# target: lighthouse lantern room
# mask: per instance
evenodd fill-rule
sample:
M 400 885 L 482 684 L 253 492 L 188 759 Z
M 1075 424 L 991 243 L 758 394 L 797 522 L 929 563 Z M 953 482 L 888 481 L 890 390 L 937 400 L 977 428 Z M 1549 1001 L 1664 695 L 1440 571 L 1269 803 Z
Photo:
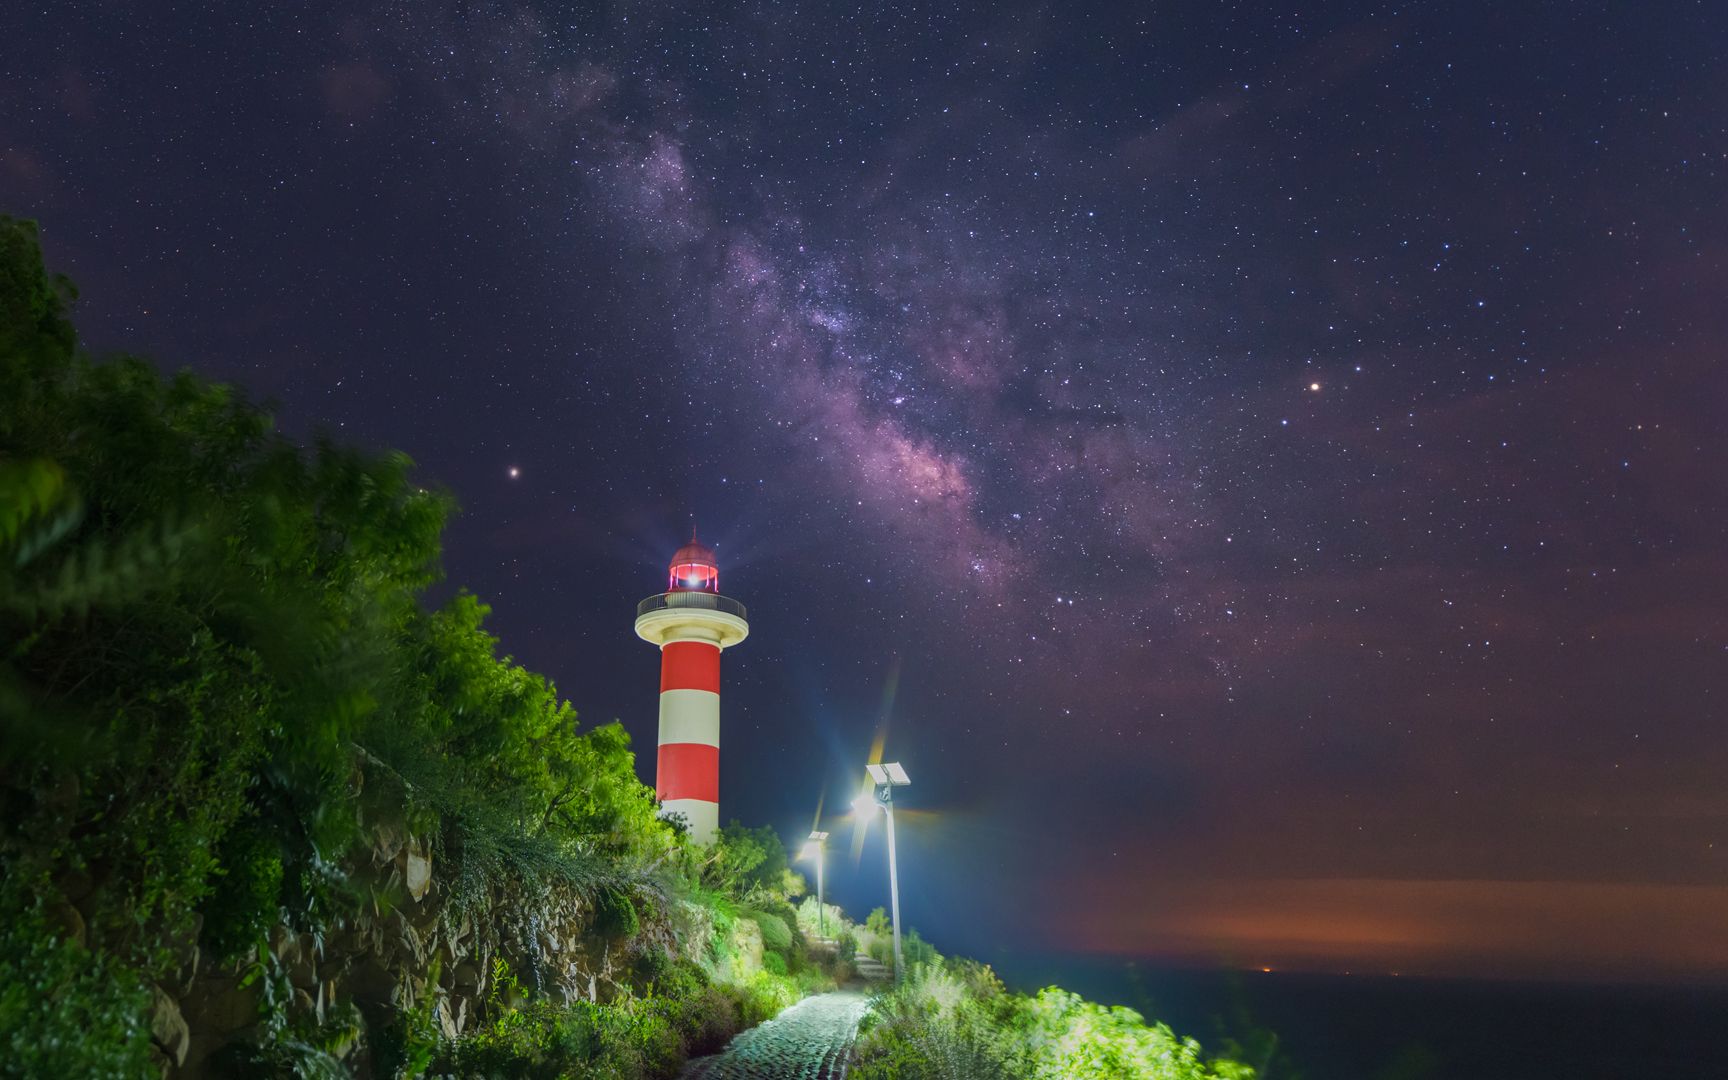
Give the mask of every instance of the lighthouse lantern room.
M 636 634 L 662 650 L 656 778 L 656 792 L 665 815 L 682 815 L 695 842 L 711 843 L 719 825 L 719 653 L 749 635 L 746 606 L 718 593 L 718 569 L 714 551 L 692 536 L 691 541 L 676 552 L 669 566 L 668 591 L 641 601 L 635 623 Z

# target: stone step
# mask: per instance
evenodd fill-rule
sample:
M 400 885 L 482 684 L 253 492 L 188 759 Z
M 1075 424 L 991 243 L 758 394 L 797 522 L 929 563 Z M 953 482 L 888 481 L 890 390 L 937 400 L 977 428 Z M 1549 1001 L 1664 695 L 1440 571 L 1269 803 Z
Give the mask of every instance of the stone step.
M 885 965 L 869 957 L 859 956 L 854 959 L 853 965 L 859 977 L 871 981 L 887 981 L 891 976 L 890 969 Z

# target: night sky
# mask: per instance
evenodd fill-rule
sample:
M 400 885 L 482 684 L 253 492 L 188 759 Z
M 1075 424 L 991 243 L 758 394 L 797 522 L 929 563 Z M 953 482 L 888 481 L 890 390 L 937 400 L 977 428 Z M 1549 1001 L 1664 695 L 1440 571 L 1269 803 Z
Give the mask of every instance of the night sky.
M 448 578 L 492 603 L 504 650 L 554 679 L 587 721 L 623 720 L 652 781 L 658 659 L 630 625 L 693 522 L 720 554 L 722 591 L 751 605 L 752 637 L 724 660 L 722 814 L 801 836 L 824 797 L 837 835 L 875 738 L 912 774 L 900 822 L 904 915 L 944 949 L 994 959 L 1037 951 L 1140 954 L 1188 963 L 1520 976 L 1728 974 L 1728 62 L 1728 9 L 1720 4 L 1337 4 L 1315 11 L 1221 4 L 513 5 L 355 2 L 304 15 L 297 5 L 11 4 L 0 18 L 0 211 L 40 218 L 49 262 L 81 284 L 78 325 L 96 352 L 124 348 L 247 387 L 289 430 L 406 451 L 464 507 L 447 536 Z M 879 837 L 836 855 L 830 890 L 857 915 L 887 898 Z

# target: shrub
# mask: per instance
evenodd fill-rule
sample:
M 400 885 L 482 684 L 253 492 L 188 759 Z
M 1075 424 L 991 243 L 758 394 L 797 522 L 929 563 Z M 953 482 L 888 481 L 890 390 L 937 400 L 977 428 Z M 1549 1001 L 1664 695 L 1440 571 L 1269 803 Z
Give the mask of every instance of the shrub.
M 562 1007 L 543 1000 L 509 1012 L 484 1029 L 451 1043 L 431 1068 L 434 1073 L 535 1078 L 621 1079 L 670 1074 L 680 1065 L 684 1054 L 672 1024 L 663 1013 L 664 1006 L 631 998 L 611 1003 L 578 1002 Z
M 946 1080 L 963 1077 L 969 1080 L 994 1080 L 1016 1076 L 1012 1031 L 990 1025 L 982 1001 L 965 997 L 961 978 L 940 972 L 924 972 L 873 998 L 858 1046 L 858 1064 L 852 1075 L 861 1080 Z
M 933 946 L 923 939 L 915 929 L 909 929 L 902 939 L 902 951 L 905 962 L 909 968 L 934 964 L 939 962 L 941 958 Z
M 1255 1070 L 1235 1061 L 1205 1059 L 1197 1042 L 1177 1037 L 1164 1024 L 1149 1025 L 1133 1010 L 1096 1004 L 1052 987 L 1031 998 L 1008 993 L 987 967 L 962 961 L 946 961 L 915 970 L 901 985 L 873 997 L 858 1046 L 857 1080 L 953 1077 L 1023 1077 L 1032 1080 L 1253 1080 Z
M 749 911 L 749 917 L 759 926 L 765 949 L 784 954 L 792 948 L 793 940 L 792 930 L 784 918 L 758 910 Z
M 814 896 L 806 896 L 796 908 L 794 923 L 800 933 L 807 938 L 815 938 L 824 934 L 824 920 L 826 937 L 836 938 L 850 926 L 841 909 L 833 904 L 818 904 Z
M 139 1076 L 150 1074 L 148 1009 L 151 995 L 137 973 L 54 932 L 39 902 L 21 910 L 9 902 L 3 909 L 13 913 L 0 922 L 0 1075 L 22 1077 Z
M 203 940 L 217 958 L 236 957 L 259 941 L 278 913 L 284 870 L 278 842 L 255 826 L 231 831 L 220 846 L 214 891 L 204 905 Z
M 615 938 L 632 938 L 640 932 L 641 920 L 635 904 L 628 893 L 619 888 L 609 887 L 602 890 L 597 897 L 593 927 L 594 932 L 602 937 Z

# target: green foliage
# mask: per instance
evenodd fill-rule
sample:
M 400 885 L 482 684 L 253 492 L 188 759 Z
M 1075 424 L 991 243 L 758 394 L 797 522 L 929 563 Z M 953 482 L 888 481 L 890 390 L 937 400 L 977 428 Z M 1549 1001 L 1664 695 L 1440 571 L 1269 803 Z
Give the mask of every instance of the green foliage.
M 147 1012 L 151 995 L 137 973 L 62 936 L 51 924 L 40 902 L 24 907 L 14 888 L 8 887 L 0 904 L 0 1062 L 0 1077 L 142 1076 L 150 1072 Z
M 916 929 L 912 927 L 902 938 L 902 954 L 909 969 L 939 963 L 941 959 L 935 948 L 922 938 Z
M 865 927 L 872 935 L 879 936 L 891 934 L 891 926 L 889 917 L 885 908 L 878 906 L 869 913 L 865 922 Z
M 596 907 L 593 928 L 598 935 L 614 938 L 632 938 L 640 931 L 641 923 L 636 907 L 628 893 L 621 889 L 609 888 L 601 891 Z
M 1141 1077 L 1176 1080 L 1198 1080 L 1212 1076 L 1252 1077 L 1252 1070 L 1229 1062 L 1223 1072 L 1213 1070 L 1202 1058 L 1200 1045 L 1192 1039 L 1177 1038 L 1165 1024 L 1148 1025 L 1132 1008 L 1101 1006 L 1054 987 L 1041 991 L 1024 1009 L 1026 1038 L 1038 1067 L 1034 1075 L 1041 1078 L 1116 1078 Z
M 211 897 L 204 906 L 203 940 L 218 958 L 234 957 L 259 942 L 270 924 L 278 917 L 283 881 L 283 863 L 276 839 L 257 828 L 237 828 L 224 837 L 220 848 Z
M 763 970 L 731 988 L 737 995 L 740 1018 L 744 1027 L 752 1026 L 771 1018 L 801 998 L 803 989 L 790 978 Z
M 697 850 L 661 819 L 619 724 L 583 728 L 553 685 L 502 655 L 481 600 L 458 589 L 434 607 L 426 591 L 441 579 L 440 535 L 452 501 L 419 480 L 406 456 L 365 454 L 319 438 L 304 446 L 277 434 L 271 416 L 232 388 L 124 356 L 97 363 L 75 349 L 69 282 L 44 272 L 33 225 L 0 218 L 0 872 L 8 884 L 0 925 L 0 1075 L 138 1075 L 148 1048 L 149 985 L 180 978 L 196 931 L 205 957 L 241 967 L 260 1008 L 253 1045 L 225 1047 L 223 1060 L 240 1074 L 332 1073 L 339 1053 L 363 1037 L 379 1074 L 659 1075 L 820 986 L 787 897 L 805 891 L 775 830 L 730 825 L 712 847 Z M 494 971 L 481 1032 L 446 1045 L 435 1012 L 436 965 L 416 1000 L 365 1014 L 337 1009 L 317 1023 L 264 940 L 276 924 L 315 935 L 400 901 L 368 879 L 348 879 L 371 835 L 360 824 L 394 823 L 433 845 L 447 916 L 481 915 L 506 883 L 518 897 L 557 887 L 593 903 L 595 932 L 627 944 L 637 985 L 604 1004 L 532 1001 L 505 965 Z M 663 952 L 674 928 L 688 953 L 713 956 L 712 971 Z M 759 927 L 766 950 L 760 967 L 743 944 L 741 917 Z M 89 947 L 49 932 L 59 911 Z
M 875 996 L 861 1028 L 857 1065 L 851 1075 L 862 1080 L 949 1080 L 953 1078 L 988 1080 L 1021 1076 L 1022 1058 L 1006 1025 L 1005 992 L 987 968 L 956 965 L 952 971 L 921 971 L 897 987 Z
M 66 277 L 44 273 L 35 223 L 0 215 L 0 384 L 23 396 L 35 391 L 34 381 L 42 372 L 62 365 L 71 355 L 76 337 L 67 312 L 77 292 Z M 0 438 L 10 433 L 0 425 Z
M 832 903 L 819 905 L 814 895 L 805 895 L 795 910 L 795 924 L 800 933 L 810 939 L 823 935 L 823 924 L 825 919 L 827 936 L 834 937 L 850 925 L 841 909 Z
M 712 843 L 700 871 L 701 882 L 709 888 L 746 898 L 784 900 L 788 862 L 786 851 L 776 831 L 770 825 L 751 830 L 735 821 L 721 829 Z
M 344 857 L 360 842 L 359 807 L 383 798 L 437 844 L 459 902 L 479 902 L 489 882 L 512 879 L 641 901 L 615 928 L 627 936 L 666 898 L 650 869 L 677 851 L 676 833 L 657 819 L 653 792 L 638 781 L 626 733 L 614 723 L 583 731 L 553 686 L 501 656 L 481 602 L 465 592 L 430 610 L 424 590 L 439 579 L 439 537 L 451 501 L 417 481 L 405 456 L 364 454 L 318 439 L 307 450 L 274 432 L 270 416 L 230 388 L 124 357 L 96 364 L 74 350 L 68 283 L 44 273 L 33 226 L 0 218 L 0 506 L 0 873 L 12 880 L 89 882 L 90 946 L 156 977 L 201 914 L 204 943 L 216 956 L 241 954 L 279 917 L 307 930 L 349 917 L 365 900 L 343 881 Z
M 746 913 L 757 925 L 760 929 L 765 949 L 783 954 L 789 952 L 793 945 L 793 930 L 784 916 L 760 910 L 751 910 Z
M 845 929 L 835 938 L 836 958 L 843 963 L 850 964 L 855 958 L 858 944 L 856 935 L 849 929 Z
M 410 1006 L 375 1029 L 375 1056 L 382 1074 L 401 1080 L 412 1080 L 425 1074 L 437 1059 L 442 1046 L 441 1035 L 436 1016 L 436 1000 L 434 994 L 441 964 L 435 959 L 423 990 Z
M 889 1078 L 1014 1077 L 1030 1080 L 1253 1080 L 1256 1070 L 1235 1060 L 1205 1058 L 1197 1041 L 1177 1037 L 1163 1024 L 1148 1024 L 1132 1009 L 1099 1005 L 1052 987 L 1030 998 L 1008 993 L 989 968 L 963 961 L 948 961 L 915 970 L 903 984 L 875 997 L 858 1047 L 859 1063 L 853 1074 L 859 1080 L 885 1080 Z
M 644 1076 L 670 1075 L 682 1059 L 678 1034 L 659 1004 L 627 997 L 612 1003 L 577 1002 L 563 1007 L 540 1001 L 507 1013 L 488 1028 L 448 1046 L 433 1070 L 441 1074 L 535 1078 L 630 1080 Z
M 665 964 L 641 994 L 625 994 L 614 1000 L 557 1005 L 545 1000 L 523 1001 L 519 1008 L 504 1008 L 505 999 L 523 997 L 519 982 L 493 998 L 495 1018 L 481 1029 L 444 1045 L 431 1072 L 442 1075 L 517 1077 L 629 1078 L 673 1075 L 688 1056 L 716 1051 L 742 1026 L 764 1020 L 797 999 L 802 991 L 789 979 L 764 971 L 733 985 L 717 983 L 702 968 L 684 959 Z

